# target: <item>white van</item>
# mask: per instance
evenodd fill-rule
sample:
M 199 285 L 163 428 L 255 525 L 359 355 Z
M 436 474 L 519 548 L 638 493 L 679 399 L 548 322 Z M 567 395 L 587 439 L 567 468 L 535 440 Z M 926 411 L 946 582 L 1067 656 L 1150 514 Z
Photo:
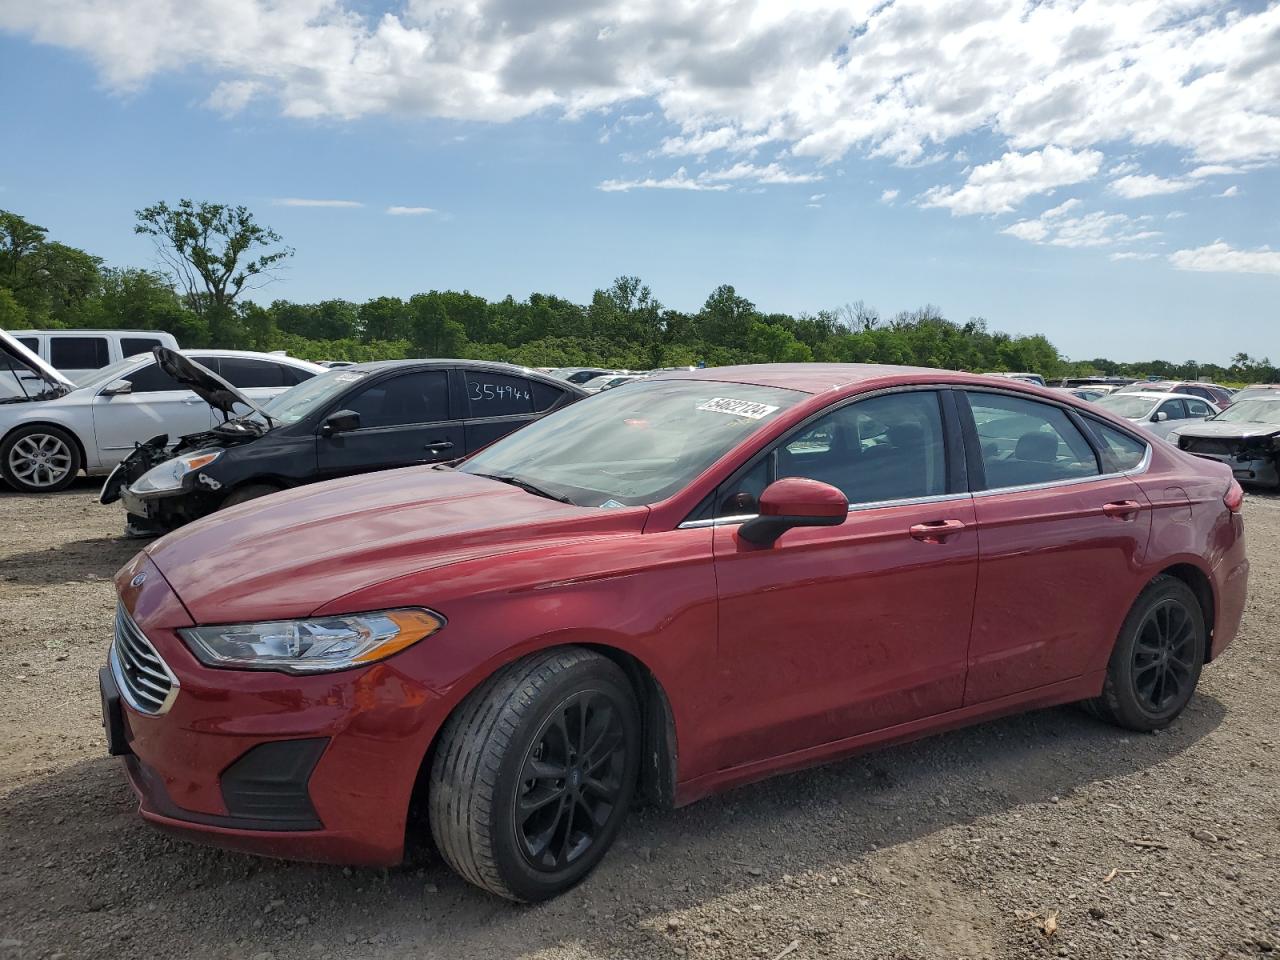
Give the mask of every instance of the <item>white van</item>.
M 79 382 L 98 370 L 131 356 L 148 352 L 157 345 L 177 350 L 178 343 L 172 334 L 159 331 L 125 330 L 31 330 L 9 331 L 10 335 L 72 382 Z

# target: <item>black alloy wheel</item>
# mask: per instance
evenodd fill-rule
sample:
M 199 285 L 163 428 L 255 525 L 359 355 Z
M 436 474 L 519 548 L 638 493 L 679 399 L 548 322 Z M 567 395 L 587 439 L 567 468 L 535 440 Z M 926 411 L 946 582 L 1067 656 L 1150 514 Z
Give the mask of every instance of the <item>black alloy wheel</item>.
M 1176 598 L 1169 598 L 1151 607 L 1139 627 L 1133 650 L 1132 673 L 1136 696 L 1140 704 L 1153 715 L 1159 715 L 1182 696 L 1189 684 L 1194 684 L 1197 671 L 1195 667 L 1198 654 L 1196 631 L 1191 612 Z
M 589 690 L 570 696 L 543 724 L 524 760 L 517 792 L 515 826 L 521 853 L 535 870 L 554 873 L 564 870 L 588 852 L 612 817 L 621 798 L 627 770 L 634 761 L 628 755 L 626 737 L 618 707 L 604 692 Z

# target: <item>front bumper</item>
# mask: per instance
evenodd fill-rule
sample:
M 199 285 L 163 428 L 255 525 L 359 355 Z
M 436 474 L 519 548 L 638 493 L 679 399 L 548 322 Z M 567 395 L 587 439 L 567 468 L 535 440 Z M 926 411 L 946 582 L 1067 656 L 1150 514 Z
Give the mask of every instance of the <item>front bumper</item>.
M 129 518 L 130 525 L 139 533 L 162 533 L 176 528 L 215 511 L 220 498 L 204 491 L 183 489 L 165 493 L 140 496 L 126 486 L 119 489 L 119 498 Z
M 125 607 L 181 685 L 167 712 L 155 717 L 123 703 L 124 762 L 144 819 L 174 834 L 246 852 L 281 858 L 389 867 L 402 859 L 408 808 L 421 762 L 445 712 L 438 697 L 387 662 L 357 670 L 311 676 L 208 668 L 193 657 L 175 630 L 193 624 L 157 568 L 142 554 L 116 578 Z M 140 588 L 130 586 L 140 573 L 146 575 Z

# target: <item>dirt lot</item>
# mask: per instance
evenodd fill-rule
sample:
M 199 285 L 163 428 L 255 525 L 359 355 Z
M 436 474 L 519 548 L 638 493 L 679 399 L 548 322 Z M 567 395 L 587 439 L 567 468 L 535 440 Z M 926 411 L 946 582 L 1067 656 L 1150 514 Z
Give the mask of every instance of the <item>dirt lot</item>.
M 675 812 L 641 811 L 599 871 L 575 891 L 545 906 L 519 907 L 479 894 L 430 859 L 388 873 L 264 861 L 172 841 L 142 825 L 118 764 L 104 756 L 95 673 L 105 656 L 113 606 L 110 576 L 136 547 L 118 540 L 120 513 L 97 505 L 87 484 L 58 496 L 0 495 L 0 690 L 0 957 L 386 958 L 808 958 L 1235 957 L 1280 954 L 1280 740 L 1276 692 L 1280 685 L 1280 500 L 1251 495 L 1246 510 L 1254 572 L 1244 632 L 1224 659 L 1207 670 L 1197 699 L 1176 726 L 1156 736 L 1126 735 L 1066 708 L 1005 720 L 744 789 Z

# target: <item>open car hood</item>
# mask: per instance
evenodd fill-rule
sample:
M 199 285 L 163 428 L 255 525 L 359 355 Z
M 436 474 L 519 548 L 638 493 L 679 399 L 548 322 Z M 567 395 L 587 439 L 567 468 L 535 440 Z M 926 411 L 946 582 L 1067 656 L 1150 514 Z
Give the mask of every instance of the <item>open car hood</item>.
M 5 331 L 0 330 L 0 369 L 11 371 L 16 375 L 24 371 L 32 374 L 49 389 L 33 389 L 33 394 L 42 395 L 50 393 L 55 396 L 64 395 L 75 388 L 75 384 Z
M 256 403 L 220 376 L 194 360 L 172 349 L 157 345 L 152 352 L 162 370 L 176 381 L 190 388 L 215 409 L 221 411 L 229 418 L 233 416 L 234 409 L 237 405 L 267 416 Z

